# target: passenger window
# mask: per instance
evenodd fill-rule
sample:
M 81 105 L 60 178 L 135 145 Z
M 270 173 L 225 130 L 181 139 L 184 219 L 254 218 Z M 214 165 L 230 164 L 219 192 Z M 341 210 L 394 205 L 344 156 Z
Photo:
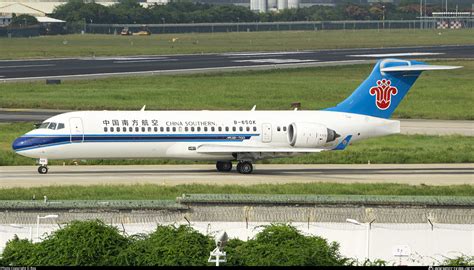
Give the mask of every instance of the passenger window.
M 114 132 L 114 127 L 110 127 L 110 131 L 113 132 Z
M 154 127 L 154 132 L 157 132 L 158 131 L 158 127 Z
M 241 131 L 243 131 L 243 127 L 239 127 L 239 131 L 243 132 Z
M 61 129 L 65 128 L 65 127 L 64 123 L 59 123 L 57 128 L 58 130 Z
M 126 127 L 123 127 L 122 130 L 124 132 L 126 132 L 127 128 L 126 130 Z
M 211 127 L 211 131 L 214 132 L 215 131 L 215 127 Z
M 132 132 L 133 131 L 133 127 L 129 127 L 129 132 Z
M 117 133 L 120 132 L 120 127 L 117 127 L 116 130 Z
M 204 131 L 207 132 L 208 130 L 208 128 L 206 127 L 204 127 Z
M 257 131 L 257 127 L 254 126 L 253 129 L 254 133 L 255 132 Z
M 287 129 L 285 125 L 283 128 L 284 133 L 285 132 L 286 132 Z
M 188 132 L 188 127 L 185 127 L 185 132 Z
M 197 127 L 197 132 L 200 132 L 201 131 L 201 127 Z
M 221 132 L 222 131 L 222 127 L 218 127 L 218 131 Z
M 229 131 L 229 127 L 225 127 L 225 131 L 228 132 Z
M 246 129 L 247 133 L 248 132 L 250 131 L 250 127 L 247 126 Z
M 107 132 L 108 128 L 106 127 L 104 127 L 104 132 Z
M 160 127 L 160 132 L 164 132 L 164 127 Z
M 57 125 L 57 124 L 53 122 L 52 121 L 48 127 L 50 129 L 55 130 Z
M 139 127 L 135 127 L 135 132 L 139 132 Z
M 145 127 L 142 127 L 141 131 L 142 129 L 142 132 L 145 132 Z
M 183 128 L 182 127 L 178 127 L 178 131 L 181 132 L 183 131 Z
M 236 132 L 234 131 L 236 131 L 236 127 L 234 127 L 236 126 L 232 127 L 232 131 Z
M 278 125 L 277 130 L 279 133 L 280 131 L 280 127 Z
M 191 127 L 191 132 L 194 132 L 195 130 L 195 128 L 193 127 Z
M 151 132 L 152 130 L 152 128 L 150 127 L 148 127 L 148 132 Z
M 176 132 L 176 127 L 173 127 L 172 130 L 174 132 Z

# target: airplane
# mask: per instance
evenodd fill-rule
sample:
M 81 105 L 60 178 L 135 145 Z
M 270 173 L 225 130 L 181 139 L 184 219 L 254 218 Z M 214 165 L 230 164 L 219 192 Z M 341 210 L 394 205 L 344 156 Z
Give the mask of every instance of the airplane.
M 400 133 L 400 122 L 389 119 L 416 80 L 423 71 L 456 69 L 462 67 L 433 65 L 413 60 L 393 59 L 380 59 L 366 80 L 348 97 L 336 106 L 321 110 L 259 111 L 255 110 L 255 105 L 250 111 L 146 111 L 144 106 L 141 111 L 79 111 L 63 113 L 45 120 L 35 129 L 16 139 L 12 145 L 13 150 L 20 155 L 38 159 L 38 172 L 45 175 L 48 171 L 48 160 L 59 159 L 127 159 L 158 158 L 215 161 L 217 172 L 228 172 L 232 170 L 232 161 L 237 161 L 236 171 L 246 175 L 253 172 L 253 163 L 258 160 L 345 149 L 350 143 L 366 139 Z

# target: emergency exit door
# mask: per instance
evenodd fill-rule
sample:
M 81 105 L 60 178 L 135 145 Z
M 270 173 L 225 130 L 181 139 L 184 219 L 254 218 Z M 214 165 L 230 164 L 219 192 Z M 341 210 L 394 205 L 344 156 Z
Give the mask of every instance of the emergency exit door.
M 268 143 L 272 141 L 272 128 L 271 124 L 267 123 L 263 123 L 262 126 L 262 142 L 264 143 Z
M 71 143 L 82 143 L 84 139 L 84 136 L 82 119 L 77 117 L 75 118 L 70 118 L 69 122 L 70 128 L 70 139 Z

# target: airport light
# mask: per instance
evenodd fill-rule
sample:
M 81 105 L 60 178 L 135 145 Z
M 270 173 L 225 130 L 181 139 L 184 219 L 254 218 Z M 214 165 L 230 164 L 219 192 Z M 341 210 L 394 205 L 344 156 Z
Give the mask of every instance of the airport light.
M 29 230 L 29 241 L 32 242 L 32 228 L 31 226 L 27 227 L 16 224 L 10 224 L 7 226 L 13 227 L 11 228 L 26 229 L 28 228 Z
M 224 231 L 220 233 L 215 237 L 216 248 L 212 251 L 210 252 L 210 256 L 208 260 L 208 262 L 215 262 L 217 267 L 218 266 L 219 266 L 221 261 L 222 262 L 226 262 L 226 252 L 222 250 L 226 245 L 228 240 L 228 236 L 226 232 Z M 213 256 L 214 257 L 216 258 L 214 260 Z
M 52 215 L 47 215 L 42 217 L 38 215 L 37 216 L 37 222 L 36 239 L 40 240 L 39 239 L 39 224 L 41 219 L 55 219 L 59 217 L 57 214 L 50 214 Z
M 375 219 L 374 219 L 368 223 L 362 223 L 357 220 L 348 218 L 347 220 L 346 218 L 346 222 L 356 225 L 361 226 L 365 226 L 366 228 L 366 259 L 369 260 L 370 260 L 370 236 L 371 226 Z

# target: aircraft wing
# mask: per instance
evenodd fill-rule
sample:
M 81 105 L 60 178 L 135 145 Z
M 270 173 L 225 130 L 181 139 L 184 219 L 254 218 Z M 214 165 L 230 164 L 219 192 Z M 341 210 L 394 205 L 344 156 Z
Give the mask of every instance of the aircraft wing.
M 195 149 L 199 153 L 205 153 L 209 154 L 216 153 L 216 154 L 221 153 L 242 153 L 257 152 L 264 153 L 262 152 L 270 153 L 274 153 L 278 152 L 283 153 L 316 153 L 324 151 L 328 151 L 326 149 L 304 148 L 282 147 L 270 147 L 246 146 L 218 145 L 204 144 Z

